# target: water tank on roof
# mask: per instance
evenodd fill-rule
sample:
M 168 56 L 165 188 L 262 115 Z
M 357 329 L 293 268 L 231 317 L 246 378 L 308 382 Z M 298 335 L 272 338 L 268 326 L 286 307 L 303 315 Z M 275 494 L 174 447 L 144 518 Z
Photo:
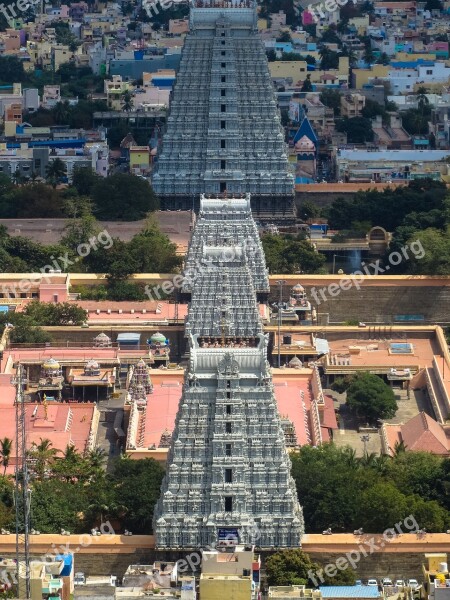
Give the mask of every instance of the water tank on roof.
M 440 562 L 439 565 L 438 572 L 443 573 L 447 573 L 448 571 L 448 566 L 446 562 Z

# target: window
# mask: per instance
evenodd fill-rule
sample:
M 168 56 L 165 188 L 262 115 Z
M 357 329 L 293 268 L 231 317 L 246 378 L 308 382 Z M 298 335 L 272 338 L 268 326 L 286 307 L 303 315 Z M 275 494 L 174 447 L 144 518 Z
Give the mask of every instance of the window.
M 226 422 L 225 425 L 225 429 L 226 433 L 232 433 L 232 423 L 230 422 Z
M 226 112 L 226 106 L 225 104 L 221 104 L 221 112 L 224 113 Z
M 226 91 L 227 90 L 223 89 L 221 91 L 221 97 L 225 97 L 226 95 Z
M 231 415 L 232 411 L 232 406 L 230 405 L 226 405 L 226 413 L 227 415 Z
M 225 193 L 227 190 L 227 186 L 226 182 L 220 182 L 220 193 Z
M 224 75 L 222 76 L 221 77 L 221 82 L 224 83 L 226 82 L 226 76 Z
M 226 162 L 225 160 L 221 160 L 221 170 L 225 170 L 226 168 Z M 223 312 L 223 316 L 226 316 L 226 312 L 224 310 Z
M 230 444 L 226 444 L 225 447 L 225 455 L 228 456 L 232 456 L 232 445 Z
M 226 468 L 225 471 L 225 483 L 231 483 L 233 482 L 232 469 L 230 468 Z
M 432 75 L 433 73 L 432 69 L 428 69 L 427 71 L 426 69 L 426 74 L 428 75 Z
M 227 380 L 226 383 L 226 387 L 227 389 L 231 388 L 231 380 Z
M 224 62 L 221 63 L 221 68 L 226 68 L 226 63 Z
M 226 129 L 226 122 L 227 121 L 223 120 L 221 122 L 221 129 Z
M 222 50 L 224 51 L 221 51 L 221 56 L 225 56 L 226 55 L 226 51 Z
M 221 43 L 223 45 L 225 45 L 225 40 L 222 40 Z
M 221 141 L 221 149 L 225 149 L 226 147 L 226 141 L 227 140 L 223 139 Z
M 227 391 L 226 393 L 226 397 L 227 399 L 231 399 L 231 391 Z
M 232 496 L 228 496 L 224 498 L 225 502 L 225 512 L 232 512 L 233 508 Z

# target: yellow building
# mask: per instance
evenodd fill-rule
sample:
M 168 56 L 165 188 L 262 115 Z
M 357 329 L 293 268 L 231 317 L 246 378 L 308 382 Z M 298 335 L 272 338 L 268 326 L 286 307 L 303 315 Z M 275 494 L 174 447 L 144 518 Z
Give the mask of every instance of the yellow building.
M 320 590 L 306 589 L 304 585 L 294 585 L 290 586 L 273 586 L 269 587 L 268 598 L 270 600 L 321 600 L 322 596 Z
M 150 150 L 148 146 L 133 146 L 129 148 L 130 158 L 130 172 L 134 174 L 142 174 L 149 171 L 150 165 Z
M 387 65 L 374 64 L 371 68 L 367 69 L 353 69 L 353 73 L 354 83 L 353 88 L 360 89 L 374 79 L 379 79 L 387 78 L 389 71 L 391 67 Z
M 202 574 L 200 578 L 200 596 L 201 600 L 224 600 L 225 597 L 228 600 L 251 600 L 252 596 L 252 590 L 250 576 L 245 577 L 236 575 L 204 575 Z
M 292 78 L 293 84 L 300 80 L 304 80 L 306 78 L 307 70 L 307 65 L 306 61 L 277 61 L 269 63 L 269 67 L 272 78 Z
M 256 600 L 260 586 L 253 580 L 259 581 L 260 559 L 254 552 L 254 547 L 238 545 L 236 546 L 226 547 L 224 553 L 216 550 L 203 552 L 200 582 L 199 584 L 200 596 L 202 600 L 245 600 Z
M 367 30 L 367 28 L 369 25 L 369 15 L 364 15 L 366 16 L 357 17 L 353 17 L 353 18 L 349 20 L 349 26 L 353 26 L 356 28 L 358 35 L 365 35 Z

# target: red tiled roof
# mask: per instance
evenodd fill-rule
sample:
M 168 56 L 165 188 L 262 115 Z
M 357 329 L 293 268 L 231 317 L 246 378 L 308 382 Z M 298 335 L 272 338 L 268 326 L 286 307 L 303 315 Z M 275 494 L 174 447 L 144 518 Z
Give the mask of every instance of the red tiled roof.
M 441 425 L 423 411 L 411 419 L 405 424 L 401 426 L 401 437 L 407 449 L 417 451 L 427 451 L 436 454 L 445 455 L 449 453 L 449 441 L 444 430 Z

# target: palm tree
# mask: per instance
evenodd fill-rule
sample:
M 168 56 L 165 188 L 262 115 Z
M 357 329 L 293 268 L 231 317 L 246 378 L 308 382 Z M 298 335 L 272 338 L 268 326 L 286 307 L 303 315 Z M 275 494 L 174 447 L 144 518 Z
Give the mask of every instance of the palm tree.
M 429 101 L 427 95 L 427 90 L 424 86 L 420 86 L 417 91 L 416 96 L 416 97 L 418 104 L 418 108 L 423 118 L 423 116 L 425 108 L 429 105 Z
M 397 457 L 401 454 L 405 452 L 406 452 L 407 447 L 403 440 L 399 442 L 398 441 L 396 442 L 395 443 L 393 451 L 393 457 Z
M 57 183 L 66 175 L 66 166 L 64 162 L 59 158 L 55 158 L 47 165 L 46 170 L 46 178 L 49 183 L 51 183 L 52 187 L 56 188 Z
M 99 447 L 95 447 L 94 449 L 85 453 L 85 457 L 88 461 L 92 469 L 96 470 L 98 469 L 102 469 L 107 457 L 106 458 L 106 453 L 104 449 Z
M 358 461 L 359 465 L 368 468 L 372 468 L 376 470 L 377 470 L 380 465 L 379 464 L 379 459 L 382 458 L 375 453 L 370 453 L 370 454 L 366 452 L 363 456 L 358 459 Z
M 0 442 L 0 451 L 1 461 L 4 467 L 4 471 L 3 475 L 5 475 L 7 467 L 8 467 L 12 451 L 12 446 L 13 442 L 10 438 L 4 437 Z
M 57 103 L 52 112 L 55 120 L 57 124 L 66 124 L 70 116 L 70 112 L 71 108 L 68 101 L 65 101 Z
M 127 90 L 123 93 L 122 98 L 122 107 L 124 111 L 129 112 L 132 110 L 133 106 L 133 97 L 129 90 Z
M 11 177 L 15 185 L 19 185 L 24 182 L 24 178 L 23 176 L 17 168 L 13 173 Z
M 40 442 L 37 446 L 35 443 L 30 452 L 30 456 L 36 460 L 35 468 L 36 472 L 41 478 L 45 473 L 45 472 L 49 466 L 53 463 L 55 458 L 58 453 L 58 450 L 52 447 L 52 442 L 47 438 L 44 439 L 40 438 Z

